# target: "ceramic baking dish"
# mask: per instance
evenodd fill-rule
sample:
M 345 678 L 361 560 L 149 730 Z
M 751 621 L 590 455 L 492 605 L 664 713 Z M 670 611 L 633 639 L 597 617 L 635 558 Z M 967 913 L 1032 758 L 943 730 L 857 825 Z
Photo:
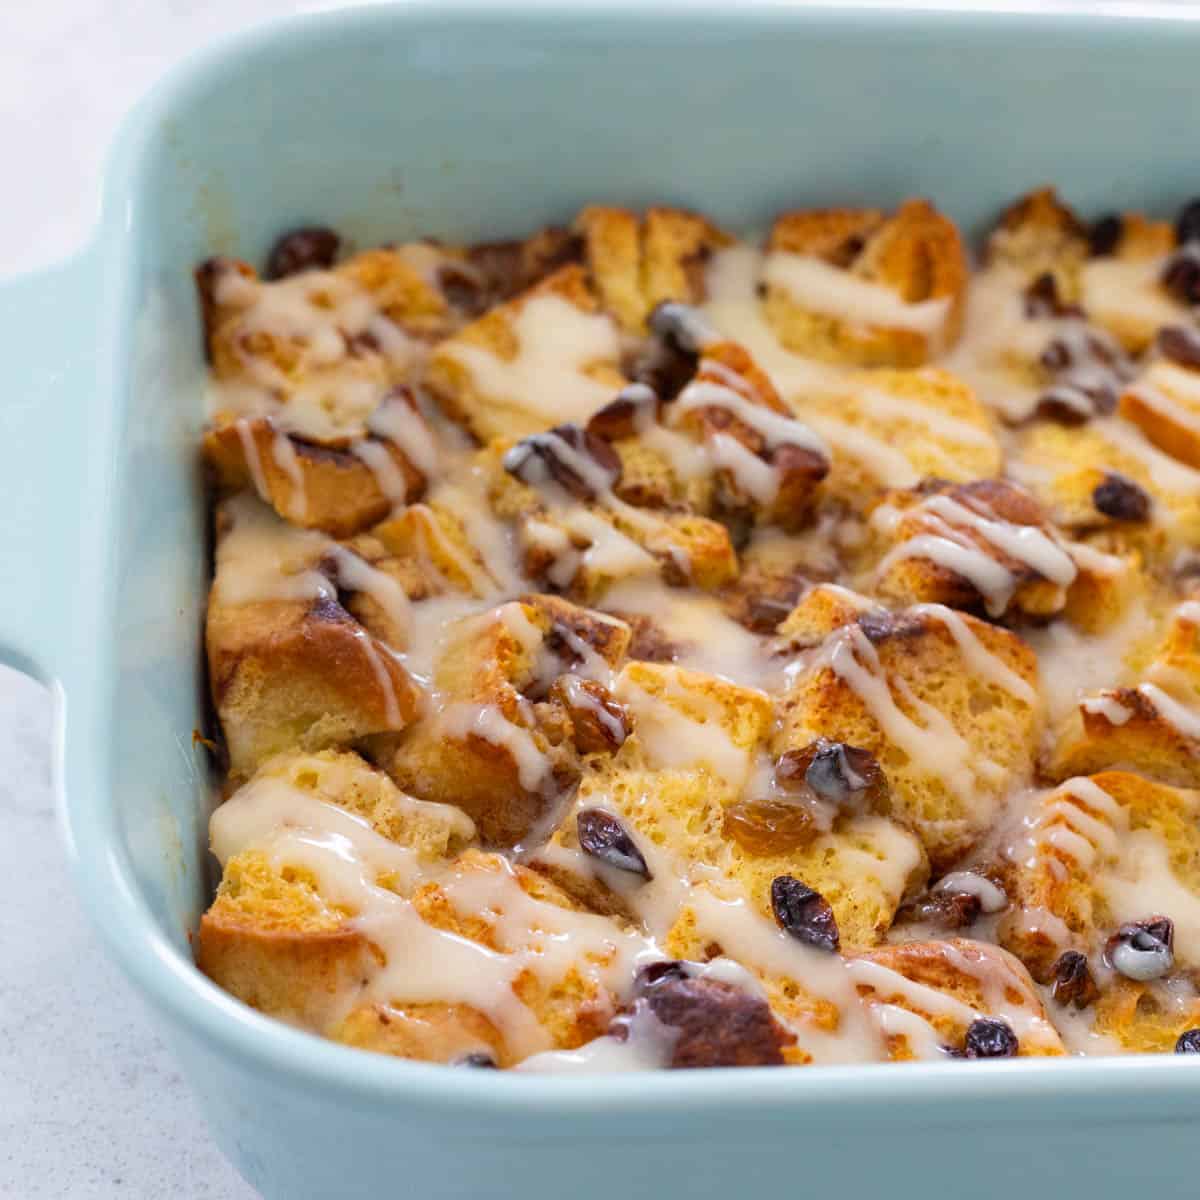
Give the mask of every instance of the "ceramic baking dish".
M 1195 66 L 1200 57 L 1200 22 L 1177 10 L 1099 15 L 796 8 L 740 2 L 716 9 L 647 3 L 591 8 L 403 6 L 324 15 L 267 28 L 194 59 L 156 90 L 128 122 L 111 163 L 97 235 L 77 260 L 0 288 L 0 655 L 60 689 L 58 774 L 76 880 L 99 933 L 160 1019 L 221 1146 L 268 1197 L 611 1197 L 826 1195 L 1083 1196 L 1105 1200 L 1151 1185 L 1157 1195 L 1189 1195 L 1200 1128 L 1200 1069 L 1188 1058 L 997 1062 L 541 1078 L 423 1066 L 344 1049 L 259 1017 L 194 970 L 187 941 L 206 897 L 207 777 L 191 733 L 203 718 L 200 637 L 205 588 L 205 515 L 196 454 L 204 363 L 190 266 L 215 250 L 259 258 L 274 232 L 301 220 L 328 219 L 362 245 L 419 232 L 460 239 L 528 230 L 595 200 L 693 204 L 727 225 L 754 226 L 780 207 L 834 201 L 886 204 L 923 192 L 972 230 L 1003 200 L 1051 179 L 1086 211 L 1132 202 L 1169 212 L 1200 189 L 1195 156 Z

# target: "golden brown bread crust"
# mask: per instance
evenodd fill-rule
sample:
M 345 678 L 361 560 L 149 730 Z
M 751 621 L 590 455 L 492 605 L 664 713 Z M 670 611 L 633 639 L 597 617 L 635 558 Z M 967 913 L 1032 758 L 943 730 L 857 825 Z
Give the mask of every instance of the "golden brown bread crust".
M 765 316 L 784 345 L 797 352 L 828 361 L 866 366 L 919 366 L 956 341 L 961 329 L 967 279 L 965 252 L 956 226 L 925 200 L 908 200 L 889 218 L 873 210 L 813 210 L 782 214 L 773 224 L 768 250 L 820 259 L 858 279 L 884 287 L 905 304 L 946 301 L 946 311 L 934 334 L 894 325 L 857 323 L 806 308 L 781 285 L 768 282 L 764 302 Z
M 338 538 L 349 537 L 388 516 L 395 501 L 383 492 L 379 478 L 363 459 L 349 451 L 309 442 L 275 430 L 268 418 L 259 418 L 212 428 L 205 433 L 201 450 L 220 495 L 256 487 L 255 472 L 259 472 L 268 492 L 263 497 L 280 516 L 306 528 L 318 529 Z M 426 480 L 394 443 L 383 439 L 371 439 L 388 455 L 404 482 L 404 499 L 415 500 L 424 490 Z M 281 465 L 276 439 L 283 439 L 290 449 L 284 452 L 292 465 L 290 470 Z M 253 462 L 247 462 L 247 441 L 252 447 Z

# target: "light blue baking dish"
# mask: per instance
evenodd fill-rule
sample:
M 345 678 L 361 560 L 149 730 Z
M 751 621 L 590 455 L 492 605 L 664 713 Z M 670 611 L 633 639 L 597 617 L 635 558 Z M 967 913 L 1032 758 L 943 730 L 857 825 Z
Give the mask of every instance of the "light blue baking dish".
M 190 266 L 217 249 L 259 258 L 274 232 L 298 220 L 328 219 L 363 244 L 419 232 L 466 238 L 530 229 L 593 200 L 694 204 L 729 225 L 755 225 L 781 206 L 824 201 L 890 202 L 927 192 L 972 230 L 1020 189 L 1053 179 L 1086 209 L 1138 202 L 1167 212 L 1200 189 L 1195 150 L 1200 22 L 1177 10 L 1101 15 L 794 8 L 738 1 L 716 9 L 642 4 L 553 10 L 526 5 L 377 8 L 288 21 L 202 54 L 168 78 L 128 121 L 111 162 L 97 235 L 76 260 L 0 287 L 0 656 L 59 688 L 58 773 L 75 876 L 99 933 L 158 1015 L 222 1147 L 267 1197 L 649 1197 L 926 1195 L 1123 1197 L 1151 1185 L 1159 1196 L 1194 1195 L 1194 1150 L 1200 1131 L 1200 1068 L 1188 1058 L 990 1063 L 535 1078 L 408 1064 L 337 1047 L 262 1018 L 214 987 L 193 968 L 187 941 L 205 898 L 206 778 L 191 732 L 200 721 L 205 518 L 195 456 L 203 365 Z

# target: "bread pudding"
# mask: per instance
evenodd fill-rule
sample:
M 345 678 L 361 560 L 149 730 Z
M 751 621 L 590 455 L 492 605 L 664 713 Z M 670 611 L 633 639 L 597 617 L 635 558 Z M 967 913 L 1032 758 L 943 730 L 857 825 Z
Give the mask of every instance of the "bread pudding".
M 214 501 L 215 555 L 205 632 L 220 796 L 210 827 L 221 879 L 194 940 L 198 964 L 214 981 L 257 1010 L 351 1047 L 471 1068 L 575 1071 L 1200 1050 L 1200 201 L 1167 222 L 1132 212 L 1085 221 L 1047 188 L 1009 206 L 975 252 L 933 203 L 783 212 L 760 238 L 739 237 L 692 211 L 593 206 L 524 240 L 459 246 L 426 239 L 357 251 L 326 227 L 281 236 L 264 267 L 216 257 L 196 270 L 210 375 L 203 453 Z

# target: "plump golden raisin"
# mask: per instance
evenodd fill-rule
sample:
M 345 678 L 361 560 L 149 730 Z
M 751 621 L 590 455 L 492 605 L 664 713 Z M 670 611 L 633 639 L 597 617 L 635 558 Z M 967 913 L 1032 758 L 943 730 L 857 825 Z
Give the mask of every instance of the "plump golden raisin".
M 818 833 L 812 814 L 804 805 L 772 800 L 742 800 L 733 804 L 725 810 L 723 826 L 725 836 L 752 854 L 764 856 L 790 852 L 809 844 Z

